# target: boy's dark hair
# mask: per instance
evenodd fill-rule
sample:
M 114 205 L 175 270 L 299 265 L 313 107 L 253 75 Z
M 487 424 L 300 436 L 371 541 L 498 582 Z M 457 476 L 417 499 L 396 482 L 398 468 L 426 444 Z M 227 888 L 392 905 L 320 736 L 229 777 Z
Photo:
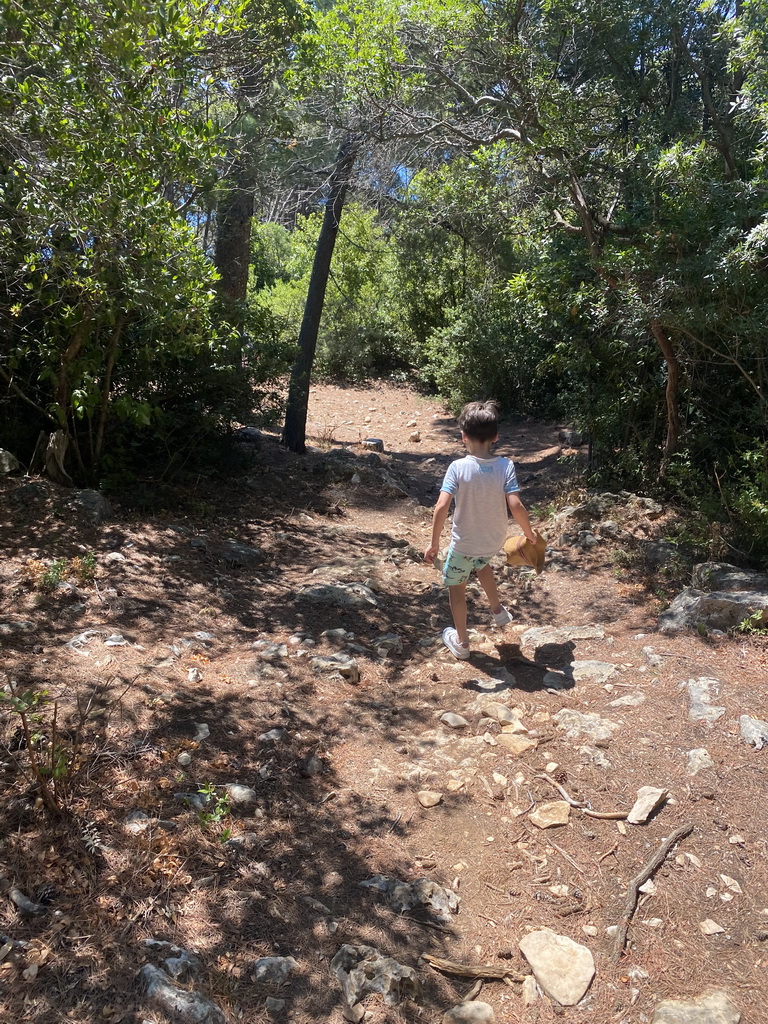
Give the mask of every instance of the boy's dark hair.
M 492 440 L 498 435 L 498 428 L 499 412 L 496 402 L 492 401 L 472 402 L 464 406 L 458 418 L 458 424 L 463 433 L 473 440 L 481 442 Z

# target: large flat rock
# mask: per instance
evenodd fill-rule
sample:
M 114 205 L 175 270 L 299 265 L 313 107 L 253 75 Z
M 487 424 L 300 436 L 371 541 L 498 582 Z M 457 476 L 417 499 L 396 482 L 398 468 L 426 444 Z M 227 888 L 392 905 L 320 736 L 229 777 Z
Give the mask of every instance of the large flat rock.
M 594 959 L 589 949 L 567 937 L 556 933 L 547 927 L 525 935 L 520 942 L 521 951 L 531 967 L 541 989 L 549 997 L 564 1006 L 576 1005 L 588 990 L 595 973 Z
M 657 1005 L 651 1024 L 739 1024 L 742 1016 L 725 991 L 717 990 L 690 1000 L 664 1000 Z
M 521 646 L 537 648 L 548 645 L 557 645 L 566 644 L 576 640 L 593 639 L 604 639 L 605 633 L 603 627 L 595 625 L 584 625 L 580 626 L 546 627 L 536 627 L 526 630 L 521 637 Z
M 693 586 L 705 592 L 720 591 L 768 591 L 768 574 L 760 573 L 742 569 L 727 563 L 711 562 L 695 564 L 692 575 L 692 582 Z
M 701 627 L 726 631 L 735 627 L 748 618 L 762 612 L 762 621 L 768 620 L 768 588 L 763 590 L 742 590 L 706 592 L 693 588 L 687 588 L 674 598 L 669 608 L 660 614 L 658 622 L 660 632 L 670 634 Z

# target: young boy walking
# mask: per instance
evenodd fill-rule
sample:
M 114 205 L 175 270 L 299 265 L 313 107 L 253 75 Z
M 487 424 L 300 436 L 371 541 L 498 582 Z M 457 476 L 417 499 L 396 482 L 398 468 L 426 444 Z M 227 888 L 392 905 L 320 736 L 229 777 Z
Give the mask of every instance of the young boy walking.
M 443 630 L 443 642 L 458 660 L 467 660 L 470 654 L 467 626 L 466 584 L 473 570 L 487 597 L 495 625 L 502 626 L 511 621 L 511 616 L 500 600 L 489 559 L 500 551 L 507 536 L 508 512 L 510 512 L 528 540 L 535 544 L 536 538 L 526 510 L 518 495 L 519 488 L 513 463 L 506 458 L 491 455 L 491 447 L 498 439 L 498 409 L 494 402 L 472 402 L 464 407 L 458 420 L 467 455 L 451 463 L 446 473 L 434 511 L 431 541 L 424 554 L 425 562 L 433 563 L 439 548 L 439 542 L 452 500 L 455 504 L 450 546 L 443 566 L 443 580 L 448 588 L 450 607 L 454 625 Z

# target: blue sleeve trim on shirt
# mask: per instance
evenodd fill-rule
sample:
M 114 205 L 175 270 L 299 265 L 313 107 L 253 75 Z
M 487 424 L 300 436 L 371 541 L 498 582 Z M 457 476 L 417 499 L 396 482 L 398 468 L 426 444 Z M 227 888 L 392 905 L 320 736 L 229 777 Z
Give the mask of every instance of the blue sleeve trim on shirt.
M 458 490 L 458 482 L 456 478 L 456 474 L 453 463 L 448 468 L 446 472 L 440 490 L 455 496 Z
M 510 461 L 508 461 L 505 478 L 505 494 L 514 493 L 518 493 L 520 489 L 517 480 L 514 464 Z

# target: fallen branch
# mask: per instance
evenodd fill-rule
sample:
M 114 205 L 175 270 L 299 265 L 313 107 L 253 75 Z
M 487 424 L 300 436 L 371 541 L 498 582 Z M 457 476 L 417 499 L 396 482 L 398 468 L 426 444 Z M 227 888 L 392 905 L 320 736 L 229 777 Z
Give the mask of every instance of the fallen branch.
M 636 908 L 639 896 L 639 889 L 651 876 L 667 857 L 671 849 L 682 839 L 689 835 L 693 830 L 694 824 L 690 823 L 679 827 L 672 832 L 653 855 L 642 867 L 640 871 L 629 883 L 623 917 L 617 928 L 612 957 L 613 964 L 618 963 L 626 946 L 629 924 Z
M 581 811 L 586 815 L 597 819 L 614 820 L 622 820 L 627 818 L 629 812 L 615 811 L 595 811 L 587 807 L 581 802 L 577 801 L 569 795 L 564 788 L 546 773 L 540 773 L 536 777 L 543 779 L 550 783 L 570 806 Z
M 607 820 L 625 820 L 628 816 L 629 811 L 596 811 L 582 807 L 581 809 L 584 814 L 593 818 Z
M 470 978 L 478 978 L 502 980 L 510 979 L 515 982 L 522 982 L 526 976 L 514 973 L 510 968 L 503 966 L 462 964 L 457 962 L 434 956 L 423 952 L 420 957 L 434 969 L 447 974 Z

